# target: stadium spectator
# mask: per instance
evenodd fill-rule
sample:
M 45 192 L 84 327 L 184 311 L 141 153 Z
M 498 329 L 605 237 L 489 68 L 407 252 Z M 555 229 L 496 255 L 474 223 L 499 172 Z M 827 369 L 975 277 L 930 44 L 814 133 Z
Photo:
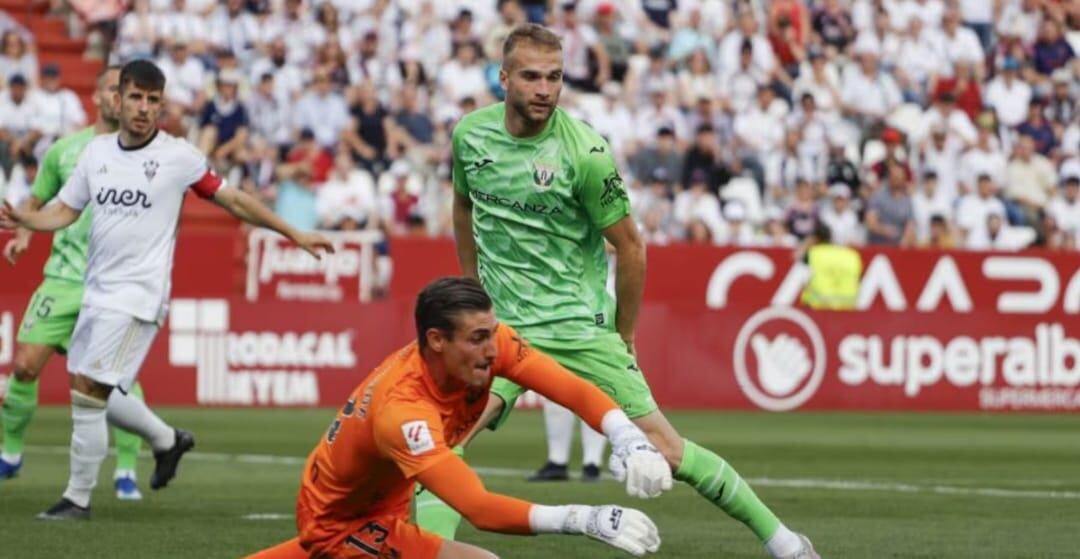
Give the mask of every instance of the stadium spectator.
M 230 169 L 245 165 L 248 156 L 247 149 L 250 127 L 250 120 L 246 108 L 239 100 L 237 91 L 242 77 L 240 73 L 233 69 L 227 69 L 219 72 L 216 83 L 217 87 L 217 95 L 205 105 L 199 120 L 200 132 L 198 146 L 219 173 L 227 176 Z
M 833 243 L 841 245 L 857 246 L 863 244 L 865 237 L 865 232 L 857 214 L 851 204 L 852 193 L 849 187 L 841 182 L 831 186 L 828 191 L 830 203 L 824 206 L 820 214 L 820 221 L 829 228 Z
M 796 181 L 791 201 L 787 208 L 784 220 L 789 232 L 798 239 L 801 240 L 812 234 L 820 221 L 819 210 L 815 199 L 813 186 L 805 178 L 800 178 Z
M 1063 176 L 1060 184 L 1059 191 L 1047 207 L 1047 214 L 1053 217 L 1063 233 L 1073 238 L 1073 247 L 1080 245 L 1080 176 L 1073 174 Z
M 382 220 L 386 225 L 390 233 L 394 235 L 410 235 L 420 233 L 424 225 L 424 217 L 421 212 L 421 205 L 419 195 L 410 189 L 411 170 L 409 164 L 402 160 L 397 160 L 389 169 L 387 173 L 391 179 L 391 190 L 385 195 L 381 204 L 382 208 Z
M 787 111 L 786 103 L 777 98 L 769 86 L 759 86 L 757 93 L 757 99 L 748 111 L 738 114 L 735 119 L 734 126 L 738 157 L 742 165 L 750 170 L 760 189 L 764 191 L 766 184 L 765 169 L 772 165 L 774 160 L 780 156 L 784 141 L 784 131 L 783 120 Z
M 839 52 L 845 51 L 847 45 L 853 41 L 856 35 L 850 13 L 846 11 L 839 0 L 824 0 L 813 16 L 813 27 L 824 43 Z
M 311 83 L 307 91 L 296 103 L 293 118 L 294 129 L 306 129 L 311 130 L 317 143 L 325 149 L 332 149 L 341 137 L 343 131 L 349 127 L 350 121 L 349 110 L 343 97 L 334 90 L 328 73 L 324 70 L 319 69 L 314 72 Z
M 986 93 L 986 101 L 995 111 L 1002 124 L 1009 127 L 1017 127 L 1026 119 L 1033 92 L 1030 84 L 1020 78 L 1020 62 L 1011 56 L 1005 58 L 1000 66 L 1001 72 L 990 81 Z
M 0 97 L 0 122 L 3 126 L 0 130 L 0 164 L 5 174 L 10 174 L 13 166 L 20 159 L 34 154 L 36 144 L 44 136 L 38 116 L 41 109 L 37 92 L 29 89 L 27 81 L 21 74 L 13 74 L 8 79 L 8 87 Z
M 950 229 L 948 218 L 943 215 L 932 215 L 929 222 L 929 232 L 927 240 L 920 244 L 921 247 L 942 250 L 951 250 L 957 247 L 957 243 L 951 228 Z
M 861 46 L 857 44 L 855 48 L 858 61 L 857 67 L 848 69 L 844 74 L 841 90 L 841 98 L 844 112 L 860 129 L 864 137 L 876 135 L 883 125 L 886 117 L 902 100 L 900 91 L 891 75 L 881 70 L 878 63 L 879 58 L 878 47 L 874 45 Z
M 366 82 L 356 88 L 356 98 L 349 110 L 349 121 L 343 132 L 342 138 L 352 151 L 354 157 L 361 166 L 376 174 L 380 173 L 389 166 L 390 159 L 398 156 L 398 143 L 391 145 L 388 141 L 388 133 L 387 122 L 391 115 L 378 99 L 373 84 Z
M 159 57 L 155 62 L 166 77 L 166 85 L 165 94 L 168 101 L 179 107 L 187 114 L 199 114 L 206 100 L 205 90 L 208 80 L 208 74 L 204 65 L 199 59 L 189 54 L 188 44 L 183 36 L 174 36 L 171 40 L 171 45 L 168 51 L 169 55 Z
M 292 120 L 289 112 L 290 104 L 275 94 L 275 75 L 268 72 L 259 76 L 256 86 L 249 96 L 246 107 L 253 137 L 260 138 L 274 147 L 277 154 L 283 155 L 287 152 L 293 136 L 292 129 Z
M 20 75 L 32 86 L 36 86 L 38 82 L 38 62 L 36 56 L 30 47 L 26 37 L 15 29 L 9 29 L 3 33 L 0 51 L 0 79 L 5 84 L 15 75 Z
M 76 94 L 70 89 L 61 86 L 61 77 L 60 68 L 54 64 L 46 64 L 41 70 L 41 88 L 37 91 L 38 103 L 38 125 L 45 139 L 50 142 L 59 137 L 75 131 L 87 125 L 87 117 L 81 102 Z
M 1016 227 L 1009 224 L 1004 213 L 992 211 L 986 216 L 986 235 L 970 237 L 965 248 L 972 250 L 985 250 L 1016 251 L 1028 247 L 1035 239 L 1035 230 L 1028 227 Z
M 1035 71 L 1045 78 L 1049 78 L 1054 71 L 1065 66 L 1076 56 L 1072 48 L 1062 34 L 1060 24 L 1053 19 L 1047 18 L 1042 22 L 1038 40 L 1033 44 L 1032 55 L 1032 61 Z
M 280 104 L 292 104 L 302 95 L 305 85 L 305 81 L 302 73 L 297 66 L 289 62 L 285 40 L 276 37 L 269 45 L 267 56 L 259 59 L 251 64 L 250 80 L 254 83 L 258 83 L 261 76 L 268 74 L 273 75 L 274 89 L 274 94 Z
M 611 79 L 621 83 L 627 73 L 632 52 L 632 45 L 616 23 L 617 10 L 614 3 L 609 1 L 603 1 L 596 6 L 596 15 L 594 23 L 596 28 L 597 38 L 597 44 L 602 47 L 607 55 Z M 712 45 L 711 40 L 706 43 Z
M 976 144 L 962 155 L 960 161 L 960 195 L 976 192 L 978 178 L 983 175 L 987 175 L 995 186 L 1005 184 L 1006 177 L 1007 160 L 1001 149 L 1000 142 L 994 133 L 992 123 L 982 122 L 978 128 Z
M 750 247 L 762 244 L 762 239 L 755 231 L 753 225 L 747 221 L 747 214 L 745 206 L 737 200 L 731 200 L 723 205 L 723 217 L 726 223 L 726 229 L 724 237 L 719 240 L 721 244 L 743 247 Z
M 1006 170 L 1007 178 L 1004 196 L 1010 221 L 1017 224 L 1035 226 L 1039 224 L 1041 213 L 1053 196 L 1057 179 L 1056 172 L 1050 160 L 1035 151 L 1035 140 L 1027 134 L 1020 136 L 1016 144 L 1015 153 Z
M 990 174 L 982 173 L 977 177 L 977 190 L 961 197 L 955 211 L 955 223 L 959 229 L 960 240 L 964 246 L 977 245 L 984 245 L 988 243 L 985 239 L 989 237 L 989 232 L 987 228 L 988 216 L 992 213 L 1006 214 L 1004 203 L 997 197 L 998 185 Z
M 663 127 L 656 132 L 656 140 L 648 145 L 633 158 L 633 175 L 640 181 L 654 176 L 654 170 L 660 168 L 664 169 L 665 180 L 671 185 L 681 177 L 683 166 L 683 155 L 677 148 L 673 131 L 669 128 Z
M 438 155 L 435 151 L 435 127 L 427 112 L 420 105 L 419 92 L 414 84 L 407 83 L 400 90 L 397 109 L 391 114 L 389 120 L 384 120 L 387 134 L 388 148 L 391 152 L 410 159 L 416 166 L 436 162 Z
M 950 204 L 957 198 L 959 192 L 958 173 L 960 157 L 965 144 L 957 137 L 948 135 L 944 124 L 939 123 L 931 126 L 929 136 L 921 141 L 917 151 L 916 174 L 925 180 L 932 174 L 935 184 L 933 191 L 933 197 L 942 199 Z M 976 129 L 976 141 L 978 138 L 978 130 Z M 925 229 L 921 237 L 925 239 Z
M 208 61 L 213 61 L 212 54 L 208 49 L 209 33 L 209 27 L 205 19 L 193 9 L 187 10 L 188 0 L 173 0 L 171 7 L 166 7 L 157 14 L 155 35 L 162 43 L 164 47 L 170 48 L 178 44 L 184 45 L 190 54 L 200 57 L 206 56 Z
M 865 217 L 868 234 L 868 243 L 873 244 L 909 247 L 914 244 L 915 236 L 912 201 L 909 192 L 909 175 L 901 165 L 889 165 L 885 182 L 870 199 Z
M 1057 143 L 1057 138 L 1050 122 L 1044 116 L 1045 100 L 1036 98 L 1029 106 L 1027 118 L 1016 130 L 1019 134 L 1028 136 L 1032 138 L 1037 152 L 1048 157 L 1053 157 Z
M 564 3 L 560 12 L 560 21 L 552 28 L 562 37 L 564 58 L 564 83 L 571 88 L 586 92 L 598 92 L 600 87 L 611 77 L 610 61 L 603 43 L 599 42 L 596 32 L 592 26 L 581 21 L 576 2 Z
M 691 178 L 697 171 L 704 175 L 707 189 L 714 194 L 718 193 L 720 186 L 727 183 L 730 174 L 723 164 L 720 154 L 720 147 L 715 131 L 710 124 L 701 124 L 696 132 L 694 143 L 687 152 L 685 156 L 680 182 L 685 189 L 691 185 Z
M 349 153 L 341 149 L 334 158 L 334 166 L 329 178 L 316 193 L 316 210 L 320 226 L 325 229 L 342 229 L 346 230 L 365 229 L 373 229 L 379 227 L 378 206 L 374 181 L 370 173 L 362 169 L 358 169 Z
M 916 242 L 921 246 L 929 241 L 931 234 L 931 223 L 934 216 L 946 216 L 951 213 L 954 196 L 940 188 L 940 182 L 938 174 L 933 170 L 925 172 L 922 176 L 921 184 L 911 195 L 913 218 L 915 225 L 915 234 Z
M 710 243 L 714 241 L 718 242 L 726 236 L 726 227 L 718 198 L 708 187 L 708 174 L 702 169 L 696 169 L 690 176 L 686 188 L 675 196 L 672 212 L 676 224 L 685 230 L 686 240 Z M 709 235 L 703 235 L 702 226 Z

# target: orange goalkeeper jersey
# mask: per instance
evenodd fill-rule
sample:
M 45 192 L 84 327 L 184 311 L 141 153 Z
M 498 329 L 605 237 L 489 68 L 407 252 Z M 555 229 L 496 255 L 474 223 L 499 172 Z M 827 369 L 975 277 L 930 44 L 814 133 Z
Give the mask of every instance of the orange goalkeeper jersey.
M 479 418 L 489 397 L 489 385 L 448 394 L 441 393 L 430 376 L 417 344 L 413 342 L 383 361 L 364 382 L 357 387 L 307 461 L 298 502 L 313 514 L 315 523 L 328 525 L 372 514 L 398 513 L 407 515 L 414 481 L 418 475 L 446 459 L 459 460 L 450 449 L 461 442 Z M 558 365 L 554 360 L 530 348 L 508 325 L 500 324 L 495 332 L 497 356 L 492 366 L 492 375 L 505 377 L 526 387 L 540 390 L 564 404 L 574 406 L 591 425 L 598 426 L 604 414 L 617 406 L 608 397 Z

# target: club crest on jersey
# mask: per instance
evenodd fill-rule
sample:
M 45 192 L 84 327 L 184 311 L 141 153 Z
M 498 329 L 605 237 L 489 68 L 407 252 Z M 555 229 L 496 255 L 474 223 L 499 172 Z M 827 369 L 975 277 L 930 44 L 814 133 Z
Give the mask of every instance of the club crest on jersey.
M 555 176 L 559 168 L 555 165 L 534 161 L 533 166 L 534 170 L 533 174 L 534 184 L 537 190 L 542 192 L 550 189 L 554 181 Z
M 143 162 L 144 174 L 148 181 L 153 181 L 152 180 L 156 175 L 157 170 L 159 166 L 158 162 L 154 160 L 148 160 Z

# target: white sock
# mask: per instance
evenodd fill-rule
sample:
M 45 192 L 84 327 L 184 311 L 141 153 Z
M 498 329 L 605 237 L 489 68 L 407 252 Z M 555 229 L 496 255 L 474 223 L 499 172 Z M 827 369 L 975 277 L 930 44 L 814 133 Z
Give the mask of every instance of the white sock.
M 602 462 L 607 440 L 606 436 L 594 430 L 585 422 L 581 420 L 581 438 L 583 457 L 583 465 L 594 465 L 599 466 Z
M 11 454 L 4 452 L 0 452 L 0 459 L 2 459 L 6 462 L 10 464 L 15 464 L 21 461 L 22 455 L 21 453 L 15 454 Z
M 67 487 L 63 496 L 80 507 L 89 507 L 91 493 L 96 484 L 99 471 L 108 451 L 108 425 L 106 417 L 106 410 L 102 408 L 73 405 L 72 410 L 73 429 L 70 452 L 70 475 Z
M 155 452 L 159 452 L 170 449 L 175 443 L 175 431 L 148 408 L 143 400 L 126 395 L 117 388 L 111 391 L 107 406 L 108 418 L 109 423 L 140 436 L 148 443 Z
M 765 544 L 767 550 L 772 557 L 777 558 L 786 557 L 794 554 L 802 548 L 802 543 L 797 534 L 788 529 L 782 522 L 774 534 Z
M 543 408 L 547 439 L 548 451 L 548 461 L 558 464 L 566 465 L 569 461 L 572 441 L 575 416 L 571 411 L 553 402 L 545 401 Z

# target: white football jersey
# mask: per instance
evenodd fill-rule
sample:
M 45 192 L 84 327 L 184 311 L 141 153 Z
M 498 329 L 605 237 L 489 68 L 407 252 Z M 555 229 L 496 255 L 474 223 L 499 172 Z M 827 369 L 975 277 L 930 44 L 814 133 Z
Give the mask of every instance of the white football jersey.
M 226 184 L 209 166 L 204 155 L 186 141 L 159 130 L 145 145 L 127 148 L 121 147 L 117 133 L 98 136 L 86 146 L 74 171 L 58 195 L 60 201 L 71 208 L 92 211 L 84 296 L 85 305 L 128 313 L 144 321 L 160 322 L 166 313 L 171 287 L 171 276 L 178 223 L 184 198 L 189 189 L 208 199 Z

